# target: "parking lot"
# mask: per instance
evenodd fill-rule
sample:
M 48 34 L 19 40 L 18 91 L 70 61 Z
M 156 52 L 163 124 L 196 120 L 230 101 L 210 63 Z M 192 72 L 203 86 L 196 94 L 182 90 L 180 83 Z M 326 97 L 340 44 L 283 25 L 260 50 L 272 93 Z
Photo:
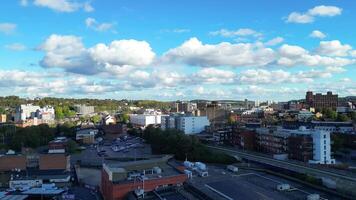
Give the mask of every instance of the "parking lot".
M 95 145 L 90 145 L 86 146 L 86 149 L 82 150 L 79 154 L 75 154 L 71 156 L 71 161 L 73 165 L 79 161 L 82 165 L 93 166 L 101 166 L 103 162 L 109 163 L 111 162 L 129 159 L 133 160 L 137 159 L 144 158 L 151 156 L 151 149 L 149 144 L 145 144 L 143 140 L 139 138 L 133 137 L 126 137 L 128 138 L 123 138 L 119 140 L 104 140 L 100 143 Z
M 209 176 L 204 178 L 196 176 L 193 177 L 190 181 L 194 186 L 214 199 L 257 199 L 274 200 L 293 199 L 297 200 L 302 199 L 306 199 L 307 195 L 316 193 L 320 195 L 321 199 L 338 199 L 338 198 L 321 192 L 297 183 L 285 179 L 261 172 L 258 172 L 250 170 L 243 170 L 239 169 L 239 172 L 235 173 L 228 171 L 223 167 L 219 167 L 209 166 Z M 276 186 L 280 184 L 289 184 L 292 188 L 287 191 L 278 191 Z

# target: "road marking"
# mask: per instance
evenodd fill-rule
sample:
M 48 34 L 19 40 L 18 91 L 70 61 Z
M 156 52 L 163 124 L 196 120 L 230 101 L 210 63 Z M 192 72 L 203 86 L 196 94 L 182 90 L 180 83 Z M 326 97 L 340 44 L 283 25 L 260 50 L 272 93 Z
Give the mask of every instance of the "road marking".
M 216 193 L 225 198 L 229 200 L 234 200 L 234 199 L 228 196 L 217 190 L 206 184 L 205 183 L 205 187 L 206 187 Z

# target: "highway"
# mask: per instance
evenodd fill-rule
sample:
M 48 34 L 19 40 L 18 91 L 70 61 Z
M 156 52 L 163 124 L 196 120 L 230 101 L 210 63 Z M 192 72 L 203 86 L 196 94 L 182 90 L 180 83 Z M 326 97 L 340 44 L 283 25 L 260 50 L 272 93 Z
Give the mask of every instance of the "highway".
M 226 153 L 241 156 L 247 159 L 248 159 L 262 163 L 266 163 L 275 166 L 285 168 L 291 170 L 294 168 L 299 170 L 302 169 L 311 172 L 317 173 L 321 175 L 326 175 L 330 177 L 338 178 L 350 181 L 356 182 L 356 178 L 354 177 L 350 177 L 350 175 L 346 175 L 335 172 L 332 172 L 325 170 L 318 169 L 286 161 L 277 160 L 272 158 L 267 157 L 239 151 L 237 150 L 232 150 L 228 148 L 219 147 L 213 146 L 208 145 L 209 148 L 225 152 Z

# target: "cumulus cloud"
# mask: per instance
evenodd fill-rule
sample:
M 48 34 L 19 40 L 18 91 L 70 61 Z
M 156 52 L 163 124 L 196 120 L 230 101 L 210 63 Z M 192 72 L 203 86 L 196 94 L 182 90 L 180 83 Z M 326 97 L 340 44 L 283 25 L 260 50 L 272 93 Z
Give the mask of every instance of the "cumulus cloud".
M 224 37 L 228 37 L 245 36 L 249 36 L 258 37 L 262 36 L 262 34 L 252 29 L 246 28 L 240 28 L 242 29 L 235 30 L 231 30 L 223 29 L 216 31 L 210 32 L 210 34 L 216 36 L 218 35 Z
M 102 72 L 111 72 L 115 73 L 126 72 L 132 71 L 133 68 L 146 66 L 152 63 L 155 56 L 155 54 L 148 43 L 144 41 L 130 40 L 117 40 L 113 41 L 108 45 L 100 43 L 88 49 L 84 45 L 80 37 L 69 35 L 58 35 L 54 34 L 47 38 L 45 42 L 38 47 L 38 50 L 45 52 L 45 56 L 40 62 L 41 66 L 48 68 L 62 68 L 68 71 L 83 74 L 94 74 Z
M 274 60 L 275 55 L 273 50 L 260 45 L 245 43 L 231 44 L 233 43 L 224 42 L 217 44 L 204 44 L 196 38 L 191 38 L 183 43 L 182 45 L 176 48 L 171 49 L 163 55 L 162 60 L 163 62 L 176 63 L 181 63 L 190 65 L 201 66 L 230 66 L 234 67 L 245 66 L 262 66 L 266 65 L 270 63 Z
M 342 9 L 338 7 L 334 6 L 330 6 L 320 5 L 308 10 L 307 12 L 303 13 L 297 12 L 293 12 L 289 14 L 286 20 L 287 23 L 299 23 L 303 24 L 310 23 L 314 22 L 316 16 L 317 17 L 331 17 L 339 15 L 341 15 L 342 11 Z
M 265 45 L 270 46 L 278 45 L 279 44 L 283 42 L 284 40 L 284 38 L 280 37 L 276 37 L 266 42 Z
M 301 47 L 294 45 L 283 44 L 279 49 L 279 57 L 277 61 L 277 64 L 283 66 L 294 66 L 298 65 L 311 66 L 333 66 L 340 67 L 348 65 L 355 63 L 355 60 L 351 59 L 336 57 L 330 57 L 313 54 Z
M 26 50 L 26 46 L 20 43 L 15 43 L 6 45 L 5 44 L 5 48 L 9 50 L 16 51 L 21 51 Z
M 13 23 L 0 23 L 0 33 L 2 33 L 8 35 L 14 33 L 17 27 L 17 25 Z
M 227 84 L 234 83 L 236 78 L 236 74 L 235 73 L 231 71 L 213 68 L 204 68 L 195 73 L 191 76 L 191 81 L 189 82 L 194 82 L 198 84 L 200 83 L 215 84 Z
M 346 44 L 341 44 L 341 42 L 337 40 L 333 40 L 331 41 L 321 41 L 319 46 L 316 50 L 317 53 L 322 55 L 333 56 L 347 56 L 349 51 L 353 48 L 350 45 Z
M 46 7 L 55 11 L 60 12 L 72 12 L 82 9 L 86 12 L 90 12 L 94 10 L 94 9 L 90 4 L 90 2 L 80 3 L 75 1 L 69 0 L 34 0 L 33 4 L 36 6 L 42 7 Z
M 87 27 L 92 29 L 96 31 L 103 32 L 105 31 L 112 30 L 114 26 L 114 23 L 110 23 L 104 22 L 106 23 L 100 23 L 95 20 L 97 19 L 91 18 L 87 18 L 85 21 L 85 23 Z
M 315 38 L 322 39 L 326 37 L 326 35 L 322 32 L 318 30 L 316 30 L 312 31 L 312 32 L 309 36 L 313 38 Z

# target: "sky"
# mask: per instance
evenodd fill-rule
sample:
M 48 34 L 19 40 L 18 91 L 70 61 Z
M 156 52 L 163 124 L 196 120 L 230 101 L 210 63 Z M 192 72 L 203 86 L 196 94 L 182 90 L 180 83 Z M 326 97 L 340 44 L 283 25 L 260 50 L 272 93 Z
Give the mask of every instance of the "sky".
M 355 1 L 272 0 L 268 1 L 252 0 L 181 0 L 177 1 L 157 0 L 3 0 L 0 6 L 0 96 L 15 95 L 32 98 L 49 96 L 55 97 L 114 99 L 149 99 L 166 101 L 199 99 L 262 100 L 284 101 L 303 98 L 308 90 L 325 93 L 330 90 L 342 96 L 356 95 L 356 54 Z

